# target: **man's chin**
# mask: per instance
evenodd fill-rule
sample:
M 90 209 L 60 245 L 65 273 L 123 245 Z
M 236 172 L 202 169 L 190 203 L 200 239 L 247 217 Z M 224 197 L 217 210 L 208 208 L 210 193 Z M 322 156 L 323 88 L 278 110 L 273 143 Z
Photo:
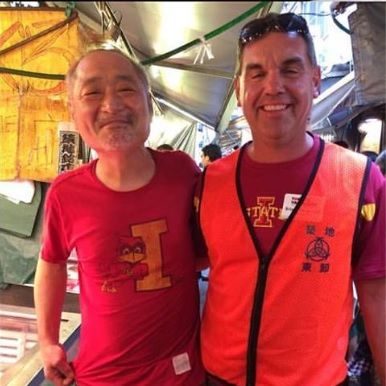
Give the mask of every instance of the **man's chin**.
M 128 152 L 136 149 L 140 147 L 144 146 L 144 142 L 139 141 L 132 138 L 128 138 L 124 140 L 122 139 L 118 139 L 114 138 L 116 139 L 110 140 L 105 142 L 103 146 L 103 150 L 106 152 Z
M 107 152 L 127 152 L 136 147 L 131 144 L 127 143 L 109 143 L 104 146 L 104 151 Z

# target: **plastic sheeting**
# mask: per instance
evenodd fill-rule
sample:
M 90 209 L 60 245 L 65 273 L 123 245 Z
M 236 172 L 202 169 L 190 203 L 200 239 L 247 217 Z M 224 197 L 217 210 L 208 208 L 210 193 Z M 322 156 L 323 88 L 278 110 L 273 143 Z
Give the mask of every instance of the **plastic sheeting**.
M 355 105 L 365 105 L 373 103 L 386 102 L 386 88 L 385 65 L 386 52 L 385 48 L 386 42 L 385 20 L 386 10 L 386 3 L 382 2 L 358 2 L 356 11 L 349 15 L 349 22 L 352 33 L 351 38 L 354 62 L 355 80 Z
M 196 151 L 197 123 L 189 119 L 185 118 L 179 114 L 174 112 L 168 108 L 163 108 L 162 116 L 156 115 L 153 119 L 150 135 L 146 144 L 150 147 L 155 148 L 162 144 L 170 144 L 176 151 L 177 149 L 188 153 L 194 160 Z
M 27 204 L 23 202 L 15 203 L 0 195 L 0 230 L 2 230 L 16 235 L 22 237 L 30 237 L 32 234 L 36 219 L 41 203 L 42 196 L 41 191 L 41 185 L 37 182 L 35 185 L 35 193 L 33 197 L 32 202 Z
M 350 73 L 320 95 L 314 102 L 311 115 L 311 125 L 313 130 L 321 129 L 330 126 L 331 123 L 328 118 L 338 106 L 348 102 L 348 100 L 352 94 L 354 87 L 354 74 Z
M 10 284 L 19 284 L 32 283 L 34 274 L 36 268 L 37 260 L 40 251 L 43 223 L 43 205 L 41 204 L 34 217 L 34 225 L 30 237 L 20 237 L 19 235 L 10 233 L 0 229 L 0 288 Z M 41 201 L 43 202 L 49 184 L 40 184 L 38 190 L 41 191 Z M 18 220 L 19 225 L 23 220 Z

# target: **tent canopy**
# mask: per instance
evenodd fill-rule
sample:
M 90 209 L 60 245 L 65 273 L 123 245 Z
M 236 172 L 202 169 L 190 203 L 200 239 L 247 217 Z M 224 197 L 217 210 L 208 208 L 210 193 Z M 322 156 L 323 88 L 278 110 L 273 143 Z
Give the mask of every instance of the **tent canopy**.
M 121 2 L 73 2 L 82 21 L 90 27 L 99 32 L 106 31 L 111 33 L 114 37 L 121 36 L 129 49 L 148 68 L 155 97 L 166 100 L 191 115 L 191 119 L 204 123 L 216 130 L 221 130 L 220 124 L 225 111 L 229 115 L 235 106 L 234 98 L 230 109 L 226 109 L 233 91 L 232 81 L 236 60 L 237 38 L 241 27 L 250 20 L 268 12 L 280 12 L 282 2 Z M 47 2 L 49 6 L 66 7 L 67 2 Z M 225 127 L 229 121 L 229 116 L 223 119 Z

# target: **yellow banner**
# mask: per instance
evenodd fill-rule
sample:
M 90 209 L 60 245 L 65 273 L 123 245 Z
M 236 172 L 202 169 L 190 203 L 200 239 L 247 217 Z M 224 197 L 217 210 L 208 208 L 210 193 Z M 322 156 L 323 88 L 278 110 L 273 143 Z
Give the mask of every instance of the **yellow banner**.
M 32 9 L 0 9 L 0 180 L 10 180 L 18 178 L 42 181 L 51 181 L 58 173 L 59 123 L 69 121 L 66 103 L 66 96 L 64 80 L 35 77 L 33 73 L 65 75 L 70 65 L 80 53 L 80 41 L 78 32 L 79 18 L 67 19 L 64 10 Z M 5 69 L 21 70 L 27 72 L 20 75 Z

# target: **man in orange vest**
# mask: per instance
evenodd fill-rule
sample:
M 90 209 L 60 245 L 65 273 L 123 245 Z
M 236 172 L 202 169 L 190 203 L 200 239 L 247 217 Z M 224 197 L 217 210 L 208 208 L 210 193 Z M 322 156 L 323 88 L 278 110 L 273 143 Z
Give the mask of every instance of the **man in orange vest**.
M 211 266 L 207 299 L 203 315 L 201 339 L 203 361 L 208 375 L 207 385 L 268 386 L 333 386 L 346 384 L 347 368 L 345 357 L 353 311 L 353 279 L 356 286 L 371 349 L 380 378 L 385 383 L 385 222 L 385 180 L 374 163 L 368 162 L 364 156 L 324 141 L 308 131 L 313 98 L 318 97 L 321 75 L 316 61 L 313 43 L 306 21 L 302 17 L 289 13 L 273 14 L 247 23 L 240 32 L 238 63 L 235 81 L 236 96 L 252 131 L 253 141 L 206 168 L 201 184 L 198 208 L 201 229 L 207 245 Z

